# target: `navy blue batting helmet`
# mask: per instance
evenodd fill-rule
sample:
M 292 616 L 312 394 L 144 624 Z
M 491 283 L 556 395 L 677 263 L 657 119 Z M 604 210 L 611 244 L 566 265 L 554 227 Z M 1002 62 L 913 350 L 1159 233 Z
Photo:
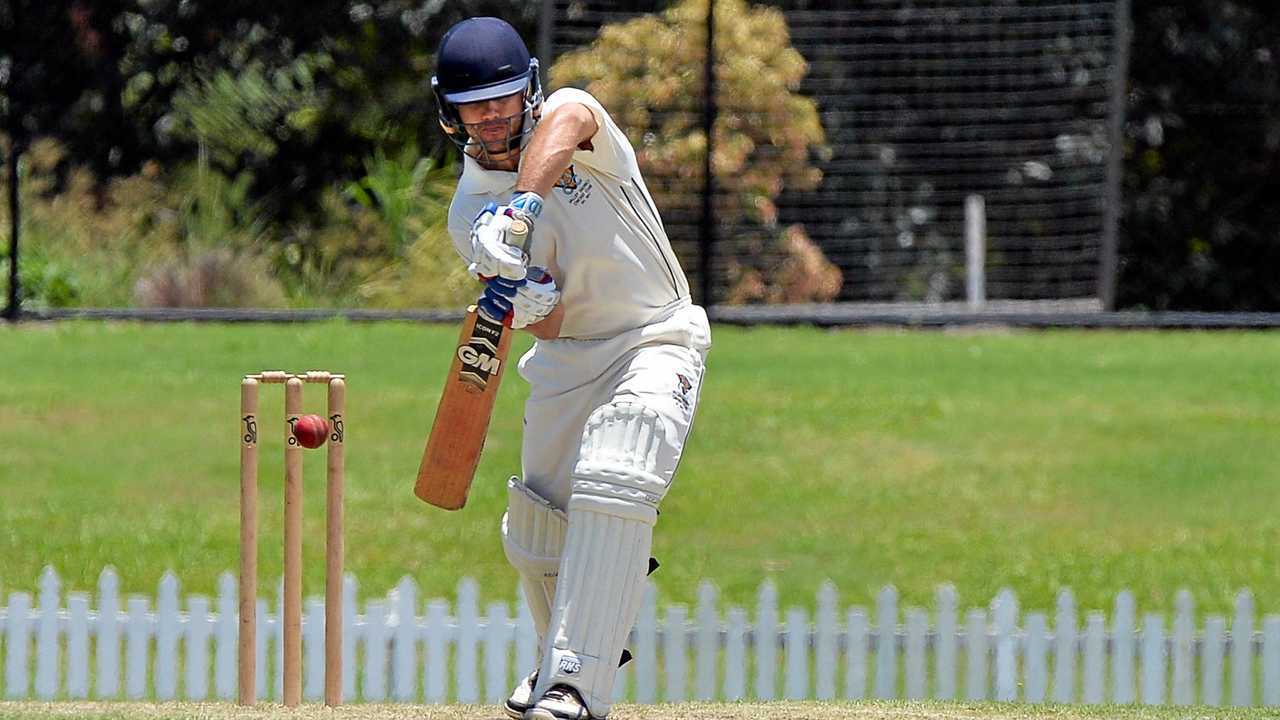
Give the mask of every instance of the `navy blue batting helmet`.
M 533 118 L 542 99 L 537 59 L 531 56 L 523 40 L 512 26 L 497 17 L 478 17 L 461 21 L 448 30 L 441 41 L 437 54 L 436 73 L 431 82 L 437 101 L 441 125 L 454 141 L 464 145 L 468 140 L 456 105 L 494 99 L 523 91 L 525 95 L 525 121 L 521 137 L 532 131 Z

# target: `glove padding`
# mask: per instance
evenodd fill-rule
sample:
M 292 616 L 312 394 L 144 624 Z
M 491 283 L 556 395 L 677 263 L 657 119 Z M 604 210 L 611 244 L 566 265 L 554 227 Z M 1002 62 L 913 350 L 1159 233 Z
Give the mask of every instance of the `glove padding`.
M 525 283 L 519 287 L 512 301 L 513 309 L 512 328 L 519 329 L 535 324 L 545 319 L 554 309 L 560 300 L 561 294 L 552 276 L 542 268 L 534 266 L 529 268 Z
M 527 272 L 528 256 L 520 246 L 508 243 L 508 232 L 514 218 L 524 219 L 532 233 L 532 218 L 521 212 L 508 207 L 500 208 L 494 203 L 489 203 L 482 210 L 473 223 L 471 230 L 472 260 L 467 267 L 472 276 L 483 281 L 498 278 L 515 281 L 523 280 Z
M 521 329 L 539 322 L 547 317 L 558 303 L 561 295 L 551 275 L 541 268 L 535 266 L 529 268 L 527 277 L 519 280 L 510 280 L 499 277 L 487 281 L 485 290 L 477 304 L 489 317 L 509 323 L 512 328 Z

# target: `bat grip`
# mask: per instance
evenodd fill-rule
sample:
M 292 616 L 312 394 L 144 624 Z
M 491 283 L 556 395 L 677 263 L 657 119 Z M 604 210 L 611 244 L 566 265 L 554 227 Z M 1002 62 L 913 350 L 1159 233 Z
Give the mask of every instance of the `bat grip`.
M 529 249 L 530 228 L 528 223 L 524 220 L 520 218 L 513 218 L 506 235 L 508 244 L 519 247 L 527 256 Z
M 528 254 L 530 229 L 528 222 L 520 218 L 513 218 L 506 234 L 507 244 L 521 248 L 527 258 Z M 506 318 L 495 318 L 481 307 L 477 307 L 477 312 L 493 322 L 506 325 Z
M 476 312 L 488 320 L 494 323 L 506 325 L 506 318 L 495 318 L 483 308 L 479 306 L 476 306 Z

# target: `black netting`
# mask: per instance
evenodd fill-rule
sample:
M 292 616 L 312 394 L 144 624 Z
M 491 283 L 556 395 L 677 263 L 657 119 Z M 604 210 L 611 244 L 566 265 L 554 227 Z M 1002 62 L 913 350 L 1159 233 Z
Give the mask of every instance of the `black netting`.
M 721 184 L 714 221 L 713 295 L 717 302 L 952 301 L 965 298 L 965 198 L 980 195 L 987 211 L 986 296 L 1011 300 L 1097 298 L 1107 229 L 1108 166 L 1112 150 L 1107 128 L 1116 74 L 1115 0 L 1054 1 L 1050 0 L 873 0 L 834 10 L 796 1 L 767 3 L 781 10 L 792 44 L 808 65 L 797 93 L 815 101 L 826 141 L 809 149 L 810 162 L 823 176 L 811 189 L 784 179 L 769 211 L 757 218 Z M 645 169 L 674 243 L 694 284 L 699 278 L 702 171 L 700 162 Z M 591 44 L 602 27 L 673 7 L 671 3 L 556 0 L 548 29 L 555 58 Z M 697 95 L 653 104 L 649 132 L 656 134 L 673 117 L 688 113 L 685 124 L 700 129 L 705 96 Z M 715 99 L 720 113 L 753 123 L 753 99 L 722 90 Z M 717 15 L 717 41 L 723 70 L 735 18 Z M 823 257 L 839 270 L 834 286 L 823 279 Z M 683 36 L 690 45 L 705 42 L 701 26 Z M 769 161 L 770 147 L 759 147 L 755 158 Z M 627 108 L 610 108 L 616 116 L 627 116 Z

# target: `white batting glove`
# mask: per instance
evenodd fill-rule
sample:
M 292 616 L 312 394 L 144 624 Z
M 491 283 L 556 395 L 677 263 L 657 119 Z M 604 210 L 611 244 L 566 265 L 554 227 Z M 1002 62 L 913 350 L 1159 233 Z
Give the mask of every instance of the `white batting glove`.
M 540 267 L 529 267 L 525 283 L 516 288 L 515 295 L 510 298 L 513 309 L 511 328 L 520 329 L 535 324 L 545 319 L 559 302 L 561 294 L 550 274 Z
M 498 208 L 494 203 L 489 203 L 476 218 L 471 229 L 472 259 L 467 269 L 476 279 L 485 280 L 500 278 L 511 280 L 522 280 L 527 272 L 528 256 L 520 247 L 508 243 L 508 232 L 514 219 L 511 214 L 497 212 Z

